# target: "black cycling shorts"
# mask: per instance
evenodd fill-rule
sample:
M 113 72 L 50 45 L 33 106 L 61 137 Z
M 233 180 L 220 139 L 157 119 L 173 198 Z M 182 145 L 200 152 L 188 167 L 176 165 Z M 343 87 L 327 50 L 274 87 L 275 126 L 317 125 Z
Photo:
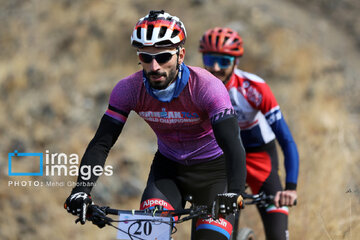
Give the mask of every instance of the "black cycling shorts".
M 147 185 L 142 196 L 140 209 L 150 208 L 156 205 L 160 205 L 169 210 L 176 209 L 182 209 L 185 207 L 186 199 L 191 194 L 194 204 L 212 206 L 214 200 L 217 194 L 226 192 L 227 184 L 227 180 L 225 164 L 225 158 L 222 156 L 216 159 L 189 166 L 180 164 L 169 159 L 164 156 L 159 151 L 155 155 L 148 178 Z M 195 239 L 206 239 L 210 240 L 229 239 L 232 231 L 232 226 L 234 218 L 231 214 L 224 219 L 216 221 L 209 219 L 205 220 L 197 219 Z
M 278 158 L 275 141 L 273 141 L 263 146 L 262 149 L 254 150 L 254 151 L 247 149 L 246 157 L 247 165 L 247 182 L 253 193 L 264 192 L 269 195 L 275 195 L 279 191 L 283 190 L 278 172 Z M 266 208 L 257 207 L 262 219 L 266 237 L 267 240 L 284 240 L 288 239 L 288 207 L 277 208 L 273 205 L 271 205 Z

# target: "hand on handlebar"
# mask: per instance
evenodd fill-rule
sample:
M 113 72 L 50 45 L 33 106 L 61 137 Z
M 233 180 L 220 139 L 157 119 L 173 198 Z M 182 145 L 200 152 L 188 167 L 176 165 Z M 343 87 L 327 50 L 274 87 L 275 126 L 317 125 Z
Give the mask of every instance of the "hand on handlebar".
M 278 191 L 275 196 L 274 201 L 274 205 L 278 208 L 284 206 L 291 206 L 296 205 L 297 194 L 295 190 L 286 190 L 284 191 Z
M 79 216 L 79 219 L 76 220 L 76 222 L 80 221 L 82 223 L 80 224 L 85 224 L 86 218 L 86 210 L 88 205 L 92 203 L 92 201 L 91 196 L 84 192 L 80 192 L 72 194 L 66 199 L 66 200 L 64 204 L 64 208 L 70 213 L 74 215 Z
M 243 203 L 243 199 L 241 195 L 234 193 L 224 193 L 222 194 L 218 194 L 214 203 L 214 212 L 213 214 L 217 220 L 218 216 L 219 218 L 219 214 L 221 215 L 232 214 L 238 212 L 241 207 L 242 209 L 244 205 Z

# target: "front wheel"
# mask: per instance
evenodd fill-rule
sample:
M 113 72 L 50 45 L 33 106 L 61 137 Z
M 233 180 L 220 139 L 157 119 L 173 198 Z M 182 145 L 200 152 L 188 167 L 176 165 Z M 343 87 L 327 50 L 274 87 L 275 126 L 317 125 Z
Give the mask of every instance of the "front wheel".
M 236 240 L 256 240 L 255 235 L 252 229 L 248 228 L 241 228 L 238 232 Z

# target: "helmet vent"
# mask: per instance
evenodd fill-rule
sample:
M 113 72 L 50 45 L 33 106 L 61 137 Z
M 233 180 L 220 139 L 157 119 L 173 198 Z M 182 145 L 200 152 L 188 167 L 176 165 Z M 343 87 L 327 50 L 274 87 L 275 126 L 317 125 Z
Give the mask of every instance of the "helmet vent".
M 184 43 L 186 39 L 186 31 L 184 26 L 180 19 L 167 13 L 162 10 L 160 11 L 152 10 L 149 14 L 144 17 L 139 19 L 133 30 L 131 37 L 131 44 L 135 47 L 143 47 L 147 46 L 162 47 L 178 46 Z
M 151 40 L 154 27 L 153 25 L 148 25 L 146 37 L 146 40 Z
M 205 53 L 212 53 L 225 54 L 230 56 L 241 57 L 243 54 L 243 45 L 242 40 L 239 34 L 235 31 L 228 28 L 223 28 L 215 27 L 215 28 L 207 30 L 202 37 L 200 41 L 199 47 L 199 51 L 204 54 Z
M 178 30 L 174 30 L 172 33 L 171 38 L 176 37 L 180 32 Z
M 139 26 L 136 30 L 136 32 L 137 38 L 141 38 L 141 29 Z
M 163 47 L 175 45 L 169 40 L 165 40 L 163 41 L 158 42 L 155 46 L 163 46 Z
M 216 39 L 216 47 L 218 44 L 219 40 L 219 36 L 217 36 Z
M 166 26 L 162 26 L 159 32 L 159 38 L 165 37 L 164 36 L 167 30 L 167 27 Z

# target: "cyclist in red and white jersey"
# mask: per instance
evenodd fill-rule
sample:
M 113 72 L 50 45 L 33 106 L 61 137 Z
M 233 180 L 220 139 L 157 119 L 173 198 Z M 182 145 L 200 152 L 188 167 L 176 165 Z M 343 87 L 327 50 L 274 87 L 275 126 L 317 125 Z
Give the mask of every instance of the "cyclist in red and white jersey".
M 297 147 L 278 104 L 270 88 L 263 79 L 253 74 L 238 69 L 237 66 L 239 59 L 243 54 L 243 44 L 242 39 L 237 32 L 229 28 L 224 28 L 216 27 L 205 32 L 200 41 L 199 50 L 202 54 L 204 67 L 214 75 L 223 81 L 229 93 L 232 104 L 236 112 L 238 123 L 241 129 L 241 136 L 246 152 L 247 176 L 247 183 L 254 194 L 258 193 L 262 191 L 268 194 L 275 195 L 275 206 L 272 205 L 265 209 L 259 208 L 265 230 L 267 239 L 274 239 L 279 240 L 288 238 L 288 208 L 285 206 L 292 206 L 297 197 L 296 189 L 298 176 L 299 162 Z M 286 185 L 283 191 L 278 173 L 278 158 L 276 150 L 275 139 L 277 139 L 283 152 L 286 174 Z
M 184 65 L 186 32 L 184 25 L 178 18 L 163 11 L 151 11 L 137 22 L 131 37 L 131 43 L 136 49 L 143 69 L 119 81 L 112 91 L 108 108 L 101 120 L 100 124 L 81 161 L 81 166 L 88 165 L 92 167 L 99 165 L 103 166 L 111 148 L 117 140 L 131 111 L 135 112 L 146 121 L 157 135 L 158 149 L 153 160 L 146 188 L 143 194 L 140 208 L 145 209 L 160 205 L 167 209 L 180 209 L 184 207 L 186 196 L 191 195 L 195 204 L 211 205 L 215 199 L 220 211 L 225 216 L 218 221 L 199 219 L 196 225 L 195 239 L 230 239 L 234 215 L 242 201 L 241 195 L 245 188 L 246 171 L 245 154 L 240 135 L 240 131 L 228 93 L 222 82 L 207 71 L 201 68 Z M 89 183 L 94 183 L 98 177 L 93 175 L 87 182 L 79 174 L 77 187 L 73 189 L 64 206 L 71 214 L 78 215 L 83 205 L 91 202 Z

